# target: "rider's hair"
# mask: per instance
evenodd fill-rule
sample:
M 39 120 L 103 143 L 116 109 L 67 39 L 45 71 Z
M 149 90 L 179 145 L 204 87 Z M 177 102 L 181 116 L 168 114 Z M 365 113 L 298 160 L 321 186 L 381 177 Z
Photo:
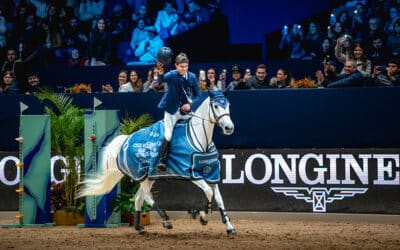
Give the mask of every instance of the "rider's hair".
M 186 54 L 181 52 L 181 53 L 178 54 L 175 59 L 175 63 L 178 64 L 185 63 L 189 63 L 189 59 L 187 55 Z

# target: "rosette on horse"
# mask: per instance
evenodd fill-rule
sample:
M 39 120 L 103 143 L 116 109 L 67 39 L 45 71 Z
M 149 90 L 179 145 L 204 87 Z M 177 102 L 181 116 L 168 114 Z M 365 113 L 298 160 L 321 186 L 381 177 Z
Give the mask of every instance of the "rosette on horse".
M 167 171 L 161 171 L 157 170 L 158 154 L 163 138 L 164 128 L 161 120 L 149 127 L 140 130 L 128 136 L 122 135 L 114 138 L 104 151 L 101 163 L 104 167 L 102 173 L 95 178 L 86 178 L 78 193 L 79 197 L 90 195 L 100 195 L 110 191 L 124 175 L 128 175 L 132 179 L 140 182 L 140 187 L 135 196 L 135 228 L 140 233 L 144 233 L 144 229 L 140 222 L 140 211 L 144 200 L 157 211 L 164 220 L 163 223 L 166 228 L 173 228 L 166 213 L 155 204 L 150 191 L 152 186 L 157 179 L 166 177 L 190 180 L 204 191 L 207 198 L 207 205 L 205 211 L 200 211 L 200 221 L 205 225 L 207 221 L 206 215 L 211 209 L 211 200 L 215 199 L 219 208 L 223 221 L 226 225 L 228 234 L 237 234 L 226 213 L 224 204 L 217 184 L 220 180 L 220 165 L 216 148 L 213 142 L 212 137 L 215 125 L 219 126 L 225 135 L 231 135 L 234 130 L 234 125 L 230 117 L 230 103 L 221 91 L 212 91 L 202 93 L 201 97 L 193 104 L 189 119 L 179 121 L 175 127 L 167 162 Z

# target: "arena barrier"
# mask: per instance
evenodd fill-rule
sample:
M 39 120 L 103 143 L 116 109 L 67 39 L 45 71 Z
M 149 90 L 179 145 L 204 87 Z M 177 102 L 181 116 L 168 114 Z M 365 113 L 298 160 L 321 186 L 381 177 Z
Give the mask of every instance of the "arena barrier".
M 85 147 L 85 174 L 90 175 L 95 175 L 102 170 L 102 165 L 101 161 L 102 153 L 102 148 L 116 136 L 119 135 L 119 127 L 120 119 L 118 110 L 96 110 L 85 111 L 84 129 Z M 118 184 L 110 193 L 99 196 L 91 196 L 85 197 L 85 224 L 82 226 L 89 227 L 113 227 L 118 226 L 121 222 L 120 213 L 116 212 L 111 209 L 111 201 L 116 197 L 120 190 L 120 184 Z M 95 98 L 95 102 L 99 102 L 97 98 Z
M 15 164 L 18 168 L 19 184 L 16 190 L 18 194 L 18 208 L 19 212 L 16 216 L 20 224 L 1 225 L 4 227 L 24 227 L 52 225 L 52 221 L 50 209 L 50 195 L 51 191 L 50 172 L 50 119 L 48 115 L 20 115 L 20 120 L 19 137 L 15 139 L 19 142 L 19 162 Z M 21 114 L 27 107 L 25 104 L 21 103 Z

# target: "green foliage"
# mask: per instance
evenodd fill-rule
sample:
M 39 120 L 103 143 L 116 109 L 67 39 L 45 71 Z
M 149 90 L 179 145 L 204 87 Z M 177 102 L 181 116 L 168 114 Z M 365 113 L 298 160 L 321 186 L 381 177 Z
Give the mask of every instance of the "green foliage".
M 43 89 L 38 93 L 36 95 L 41 102 L 45 104 L 45 112 L 50 116 L 51 124 L 51 148 L 56 154 L 65 156 L 66 162 L 63 167 L 66 171 L 66 179 L 64 183 L 64 190 L 66 203 L 66 207 L 76 207 L 78 202 L 75 198 L 76 189 L 77 189 L 78 176 L 77 165 L 83 166 L 84 145 L 82 135 L 83 137 L 84 123 L 84 110 L 77 107 L 72 104 L 72 97 L 62 93 L 55 93 L 51 90 Z
M 128 135 L 133 133 L 134 132 L 151 125 L 154 121 L 153 120 L 149 114 L 143 114 L 136 118 L 132 118 L 127 115 L 123 118 L 120 124 L 120 133 L 124 135 Z

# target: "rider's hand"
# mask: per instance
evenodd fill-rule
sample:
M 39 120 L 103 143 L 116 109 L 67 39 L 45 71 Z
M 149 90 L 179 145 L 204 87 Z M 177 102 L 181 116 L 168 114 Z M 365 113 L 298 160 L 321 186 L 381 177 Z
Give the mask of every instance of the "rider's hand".
M 181 108 L 181 110 L 185 112 L 189 112 L 191 109 L 190 104 L 184 104 Z

